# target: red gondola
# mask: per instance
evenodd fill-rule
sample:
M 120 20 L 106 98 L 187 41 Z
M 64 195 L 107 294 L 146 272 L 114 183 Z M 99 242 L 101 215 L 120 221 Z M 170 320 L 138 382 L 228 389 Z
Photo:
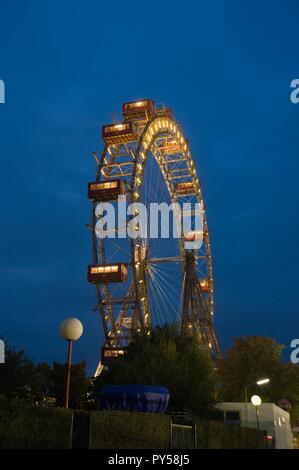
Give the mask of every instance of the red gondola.
M 89 183 L 88 186 L 88 198 L 95 201 L 109 201 L 114 200 L 118 198 L 118 196 L 124 195 L 126 192 L 125 183 L 120 179 L 116 179 L 118 180 L 113 180 L 97 182 Z
M 205 292 L 209 292 L 209 281 L 206 279 L 204 279 L 199 282 L 199 283 L 202 291 Z
M 115 348 L 103 347 L 101 351 L 101 363 L 104 365 L 109 365 L 113 359 L 124 356 L 125 352 L 125 349 L 121 348 Z
M 112 144 L 125 143 L 137 140 L 137 133 L 136 128 L 133 121 L 128 122 L 115 124 L 106 125 L 102 127 L 102 138 L 106 144 Z
M 182 183 L 177 183 L 175 186 L 175 192 L 178 194 L 192 194 L 196 193 L 196 187 L 193 182 L 180 182 Z
M 122 107 L 122 111 L 123 115 L 126 120 L 142 118 L 149 116 L 152 116 L 154 113 L 154 101 L 149 99 L 145 99 L 141 100 L 132 102 L 124 103 Z
M 117 264 L 95 265 L 88 265 L 88 281 L 91 283 L 114 282 L 126 282 L 128 274 L 128 269 L 126 263 L 115 263 Z

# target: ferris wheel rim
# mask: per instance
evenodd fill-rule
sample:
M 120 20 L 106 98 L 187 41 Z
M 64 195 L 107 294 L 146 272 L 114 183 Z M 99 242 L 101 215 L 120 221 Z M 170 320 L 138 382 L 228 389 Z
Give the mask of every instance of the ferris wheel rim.
M 173 118 L 154 115 L 146 124 L 139 136 L 134 156 L 133 169 L 131 176 L 131 184 L 126 183 L 130 190 L 130 202 L 136 202 L 140 201 L 144 172 L 146 168 L 149 153 L 151 152 L 158 165 L 169 194 L 170 200 L 175 203 L 181 196 L 175 193 L 174 188 L 166 175 L 166 170 L 167 162 L 162 162 L 161 158 L 158 158 L 153 150 L 155 143 L 161 135 L 166 134 L 171 135 L 182 149 L 182 154 L 186 160 L 189 173 L 186 177 L 190 179 L 196 189 L 195 197 L 198 202 L 204 204 L 202 194 L 201 184 L 197 174 L 196 167 L 192 157 L 188 142 L 179 126 Z M 209 280 L 208 303 L 209 310 L 213 318 L 214 310 L 214 284 L 210 238 L 205 208 L 204 206 L 203 216 L 205 248 L 206 254 L 203 258 L 205 258 Z M 107 161 L 110 162 L 109 155 L 109 150 L 111 145 L 105 144 L 101 157 L 98 161 L 97 181 L 105 181 L 111 177 L 111 167 L 108 167 Z M 131 262 L 133 274 L 133 281 L 135 285 L 135 290 L 138 308 L 140 309 L 140 302 L 139 287 L 140 275 L 136 271 L 136 263 L 140 261 L 136 257 L 138 246 L 138 239 L 131 239 Z M 93 246 L 94 260 L 98 262 L 98 256 L 95 239 L 95 235 L 93 232 Z M 108 306 L 110 296 L 109 283 L 104 283 L 105 294 L 108 299 Z M 179 239 L 181 253 L 185 254 L 185 250 L 183 247 L 183 240 Z M 102 240 L 103 257 L 105 260 L 105 242 Z M 104 328 L 106 340 L 109 333 L 108 328 Z M 97 289 L 98 298 L 100 298 L 99 285 Z M 110 169 L 105 173 L 104 168 Z M 93 225 L 95 220 L 93 215 Z M 128 291 L 132 288 L 130 285 Z M 150 322 L 148 326 L 150 330 Z M 140 166 L 142 170 L 140 173 Z

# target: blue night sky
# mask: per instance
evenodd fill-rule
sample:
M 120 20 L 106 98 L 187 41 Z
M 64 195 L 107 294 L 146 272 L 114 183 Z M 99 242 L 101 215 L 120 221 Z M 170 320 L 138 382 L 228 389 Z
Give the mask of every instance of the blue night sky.
M 86 195 L 86 184 L 94 179 L 95 167 L 91 152 L 101 149 L 100 126 L 110 122 L 112 112 L 119 112 L 123 102 L 146 97 L 166 104 L 172 108 L 190 143 L 203 186 L 211 234 L 215 280 L 216 326 L 224 351 L 230 346 L 234 337 L 253 334 L 270 336 L 287 345 L 299 335 L 298 312 L 298 240 L 299 106 L 290 102 L 290 81 L 299 77 L 298 42 L 299 4 L 297 0 L 167 1 L 34 1 L 13 1 L 0 3 L 0 77 L 6 84 L 6 105 L 0 105 L 1 204 L 0 259 L 0 332 L 19 348 L 24 348 L 35 361 L 65 361 L 66 347 L 58 332 L 59 323 L 67 316 L 78 316 L 84 324 L 85 333 L 74 349 L 74 360 L 87 359 L 89 372 L 93 371 L 98 360 L 102 336 L 99 319 L 92 310 L 96 302 L 95 289 L 86 282 L 86 267 L 91 259 L 90 235 L 84 224 L 90 221 L 91 207 Z

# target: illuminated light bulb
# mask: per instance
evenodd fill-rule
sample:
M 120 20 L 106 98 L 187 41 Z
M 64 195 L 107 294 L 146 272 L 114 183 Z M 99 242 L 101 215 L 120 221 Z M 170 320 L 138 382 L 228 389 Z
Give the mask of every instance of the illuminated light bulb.
M 137 262 L 135 265 L 137 268 L 140 264 L 140 262 Z
M 143 284 L 143 280 L 139 280 L 140 285 L 142 282 Z
M 253 395 L 251 398 L 251 403 L 255 406 L 260 406 L 262 402 L 261 398 L 257 395 Z
M 259 380 L 255 383 L 257 383 L 258 386 L 259 384 L 259 386 L 270 382 L 270 379 L 268 378 L 263 379 Z
M 145 299 L 145 297 L 143 297 L 142 296 L 141 301 L 144 301 Z

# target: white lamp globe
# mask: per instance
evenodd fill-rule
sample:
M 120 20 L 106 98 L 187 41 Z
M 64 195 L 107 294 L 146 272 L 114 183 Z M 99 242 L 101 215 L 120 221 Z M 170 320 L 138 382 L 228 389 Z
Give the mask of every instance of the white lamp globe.
M 253 395 L 251 398 L 251 403 L 255 406 L 260 406 L 262 402 L 261 398 L 257 395 Z
M 83 326 L 81 322 L 76 318 L 69 318 L 65 320 L 64 320 L 60 326 L 60 333 L 63 338 L 67 340 L 73 341 L 78 340 L 81 336 L 83 332 Z

